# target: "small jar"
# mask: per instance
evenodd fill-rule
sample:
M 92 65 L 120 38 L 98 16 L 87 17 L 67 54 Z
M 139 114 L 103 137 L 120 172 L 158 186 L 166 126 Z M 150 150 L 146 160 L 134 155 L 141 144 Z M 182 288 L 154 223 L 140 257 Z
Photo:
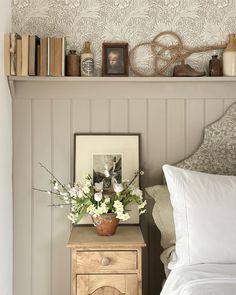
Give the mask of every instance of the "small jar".
M 222 76 L 222 65 L 221 60 L 218 59 L 218 55 L 213 55 L 211 60 L 209 62 L 209 76 Z
M 80 76 L 80 57 L 81 56 L 77 55 L 76 50 L 70 50 L 68 55 L 66 57 L 66 62 L 67 76 Z

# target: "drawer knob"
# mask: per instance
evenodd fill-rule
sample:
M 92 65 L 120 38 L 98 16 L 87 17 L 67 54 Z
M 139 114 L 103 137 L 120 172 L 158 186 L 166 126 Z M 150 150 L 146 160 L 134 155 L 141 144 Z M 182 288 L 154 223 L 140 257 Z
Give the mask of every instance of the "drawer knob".
M 107 257 L 103 257 L 101 261 L 101 264 L 104 266 L 108 266 L 110 263 L 110 259 Z

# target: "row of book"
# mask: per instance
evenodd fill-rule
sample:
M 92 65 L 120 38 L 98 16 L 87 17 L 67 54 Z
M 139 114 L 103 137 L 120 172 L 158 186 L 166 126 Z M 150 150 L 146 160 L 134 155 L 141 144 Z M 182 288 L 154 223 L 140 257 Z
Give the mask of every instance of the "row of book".
M 10 75 L 25 76 L 65 76 L 65 37 L 40 38 L 37 36 L 24 35 L 20 36 L 19 34 L 15 33 L 6 33 L 4 40 L 4 53 L 5 71 L 5 75 L 10 76 Z

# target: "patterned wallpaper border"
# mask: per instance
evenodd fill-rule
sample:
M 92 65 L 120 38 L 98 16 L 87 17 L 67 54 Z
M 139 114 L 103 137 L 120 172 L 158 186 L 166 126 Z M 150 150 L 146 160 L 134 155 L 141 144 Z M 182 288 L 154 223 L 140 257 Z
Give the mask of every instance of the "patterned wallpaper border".
M 177 32 L 181 35 L 185 44 L 189 46 L 194 46 L 219 43 L 221 44 L 227 40 L 228 33 L 236 31 L 236 0 L 190 0 L 12 0 L 12 18 L 13 30 L 19 33 L 23 33 L 36 34 L 40 36 L 67 36 L 67 49 L 73 48 L 80 51 L 84 42 L 88 40 L 92 41 L 92 47 L 95 55 L 96 63 L 96 75 L 100 75 L 101 63 L 101 49 L 103 41 L 128 41 L 130 48 L 143 41 L 149 41 L 157 34 L 163 31 L 170 30 Z M 137 53 L 137 61 L 140 67 L 147 73 L 151 72 L 152 57 L 150 51 L 145 48 Z M 193 54 L 189 59 L 189 63 L 199 70 L 206 69 L 210 57 L 212 53 Z

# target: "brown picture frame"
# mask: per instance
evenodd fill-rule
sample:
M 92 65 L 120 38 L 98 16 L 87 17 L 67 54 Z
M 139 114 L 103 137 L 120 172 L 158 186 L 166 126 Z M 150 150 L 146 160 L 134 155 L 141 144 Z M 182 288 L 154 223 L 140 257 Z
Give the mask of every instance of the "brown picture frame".
M 102 46 L 102 76 L 111 77 L 124 77 L 128 76 L 128 67 L 129 63 L 128 50 L 128 43 L 126 42 L 122 42 L 118 43 L 103 43 Z

